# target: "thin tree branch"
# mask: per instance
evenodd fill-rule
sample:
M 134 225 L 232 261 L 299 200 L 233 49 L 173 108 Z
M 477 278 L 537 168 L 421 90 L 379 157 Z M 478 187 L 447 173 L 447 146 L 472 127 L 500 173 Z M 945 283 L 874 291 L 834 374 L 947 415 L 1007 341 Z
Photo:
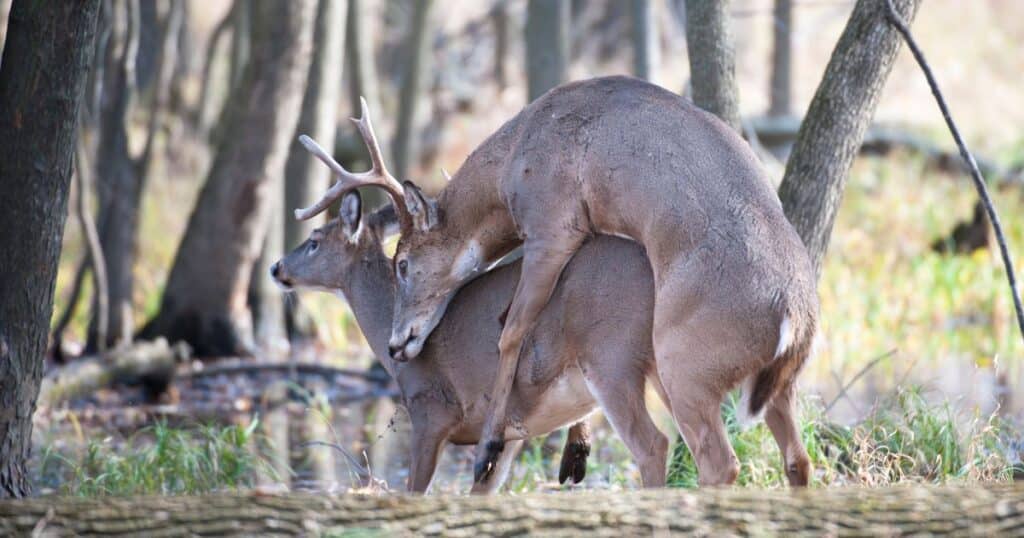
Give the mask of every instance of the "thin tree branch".
M 86 151 L 84 141 L 80 139 L 77 145 L 75 158 L 76 168 L 75 175 L 78 189 L 77 200 L 77 215 L 85 237 L 89 264 L 92 268 L 94 287 L 94 292 L 96 299 L 96 327 L 97 349 L 101 351 L 105 350 L 107 341 L 109 314 L 109 287 L 105 256 L 96 226 L 88 202 L 88 192 L 92 183 L 87 160 L 85 155 Z
M 825 408 L 824 412 L 826 415 L 836 403 L 842 398 L 847 396 L 847 392 L 858 380 L 875 366 L 883 360 L 895 354 L 897 350 L 893 349 L 885 353 L 876 357 L 870 361 L 848 382 L 841 386 L 840 391 L 837 395 Z
M 958 147 L 962 157 L 969 167 L 972 179 L 995 232 L 1016 312 L 1018 326 L 1024 340 L 1024 310 L 1015 275 L 1013 263 L 999 218 L 990 196 L 984 179 L 973 156 L 968 149 L 955 123 L 931 69 L 922 52 L 913 38 L 909 29 L 891 0 L 885 0 L 887 8 L 886 18 L 903 37 L 924 74 L 949 129 Z

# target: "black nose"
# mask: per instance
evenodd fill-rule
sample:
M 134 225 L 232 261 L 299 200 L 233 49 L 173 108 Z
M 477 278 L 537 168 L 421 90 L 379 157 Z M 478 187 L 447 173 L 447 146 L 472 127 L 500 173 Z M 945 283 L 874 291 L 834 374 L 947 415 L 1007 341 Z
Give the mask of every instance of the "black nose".
M 280 269 L 280 262 L 275 262 L 270 268 L 270 272 L 271 276 L 275 279 L 279 277 Z
M 404 345 L 400 346 L 390 345 L 389 343 L 388 350 L 390 355 L 392 359 L 403 363 L 405 359 L 404 354 Z

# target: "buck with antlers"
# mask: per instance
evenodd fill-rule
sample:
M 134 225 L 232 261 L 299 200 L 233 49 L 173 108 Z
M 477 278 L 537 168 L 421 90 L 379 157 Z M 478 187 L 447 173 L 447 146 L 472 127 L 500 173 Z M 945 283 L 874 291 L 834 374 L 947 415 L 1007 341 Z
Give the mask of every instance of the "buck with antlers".
M 650 268 L 638 244 L 620 239 L 602 236 L 584 246 L 566 269 L 566 275 L 540 319 L 540 328 L 534 332 L 511 393 L 509 413 L 519 418 L 524 426 L 500 455 L 495 472 L 473 486 L 473 492 L 492 492 L 501 486 L 523 439 L 543 435 L 572 422 L 564 450 L 558 479 L 582 481 L 590 448 L 584 419 L 598 404 L 638 462 L 644 486 L 664 486 L 668 441 L 652 422 L 644 400 L 645 377 L 656 376 L 650 339 L 653 298 L 653 283 Z M 427 491 L 444 443 L 475 444 L 480 438 L 486 416 L 487 396 L 497 371 L 500 318 L 512 296 L 520 271 L 519 262 L 499 267 L 462 288 L 452 300 L 447 313 L 415 362 L 396 362 L 387 353 L 393 311 L 395 275 L 381 242 L 397 221 L 391 205 L 361 218 L 359 193 L 344 196 L 338 217 L 311 233 L 310 238 L 271 267 L 271 276 L 283 289 L 317 289 L 343 294 L 375 354 L 397 383 L 412 424 L 411 467 L 407 486 L 411 492 Z M 615 273 L 604 269 L 610 260 L 618 267 Z M 601 295 L 589 292 L 595 287 L 609 291 Z
M 740 412 L 757 415 L 764 409 L 766 422 L 780 446 L 790 484 L 805 485 L 811 468 L 793 416 L 795 378 L 811 351 L 818 309 L 813 273 L 805 248 L 788 222 L 750 147 L 722 122 L 681 97 L 656 86 L 626 77 L 606 77 L 568 84 L 547 92 L 499 129 L 470 155 L 435 201 L 409 181 L 400 186 L 394 178 L 364 177 L 335 168 L 338 182 L 312 209 L 296 211 L 299 217 L 308 216 L 362 184 L 382 184 L 399 204 L 402 231 L 394 261 L 398 284 L 389 354 L 399 362 L 417 357 L 458 289 L 516 246 L 523 245 L 522 269 L 499 341 L 499 364 L 485 428 L 477 448 L 476 479 L 485 479 L 495 468 L 506 438 L 514 438 L 525 426 L 508 408 L 523 344 L 551 297 L 564 267 L 588 237 L 599 233 L 633 239 L 644 248 L 654 274 L 653 341 L 656 369 L 676 424 L 696 460 L 701 485 L 728 484 L 735 480 L 739 468 L 720 415 L 720 405 L 727 391 L 742 384 L 745 392 Z M 618 268 L 610 261 L 603 270 L 614 273 Z M 587 293 L 609 293 L 604 287 Z

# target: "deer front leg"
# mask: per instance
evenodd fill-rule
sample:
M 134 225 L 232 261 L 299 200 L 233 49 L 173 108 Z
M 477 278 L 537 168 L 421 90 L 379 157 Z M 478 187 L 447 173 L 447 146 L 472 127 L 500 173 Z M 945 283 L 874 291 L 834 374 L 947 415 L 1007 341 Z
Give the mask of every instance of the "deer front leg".
M 564 267 L 583 241 L 583 235 L 576 237 L 561 237 L 559 242 L 552 241 L 544 242 L 528 239 L 524 245 L 524 256 L 520 277 L 499 342 L 499 365 L 491 396 L 489 414 L 476 452 L 475 481 L 482 481 L 493 471 L 499 455 L 504 447 L 504 433 L 507 425 L 506 416 L 507 404 L 512 387 L 524 338 L 533 328 L 540 313 L 547 304 Z
M 417 493 L 426 493 L 432 481 L 441 452 L 446 440 L 446 436 L 440 432 L 432 431 L 417 431 L 414 427 L 411 445 L 411 466 L 407 484 L 407 491 Z
M 474 482 L 471 491 L 472 494 L 480 494 L 487 495 L 495 493 L 500 489 L 507 479 L 512 466 L 524 441 L 522 440 L 514 440 L 508 442 L 505 448 L 498 457 L 494 472 L 489 475 L 483 482 Z

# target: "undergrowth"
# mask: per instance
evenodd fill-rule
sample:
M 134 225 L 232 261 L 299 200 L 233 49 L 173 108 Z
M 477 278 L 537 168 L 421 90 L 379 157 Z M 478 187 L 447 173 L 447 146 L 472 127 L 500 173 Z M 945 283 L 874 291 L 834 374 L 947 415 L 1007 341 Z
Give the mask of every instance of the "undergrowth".
M 835 485 L 846 484 L 876 486 L 907 482 L 945 483 L 959 481 L 1001 481 L 1011 479 L 1016 462 L 1011 460 L 1007 448 L 1016 441 L 1014 432 L 996 416 L 963 416 L 949 402 L 937 405 L 928 403 L 920 388 L 909 388 L 900 391 L 878 403 L 867 416 L 852 426 L 843 426 L 829 421 L 819 405 L 805 401 L 802 406 L 801 433 L 814 469 L 813 485 Z M 762 423 L 743 431 L 736 421 L 735 400 L 730 399 L 723 406 L 723 414 L 730 439 L 742 467 L 736 484 L 743 486 L 775 487 L 785 485 L 781 456 L 767 427 Z M 670 461 L 669 484 L 676 487 L 697 487 L 697 472 L 692 456 L 683 442 L 677 442 Z
M 54 486 L 60 494 L 85 497 L 108 496 L 198 494 L 253 486 L 259 473 L 273 474 L 273 470 L 252 448 L 258 421 L 254 420 L 247 426 L 206 426 L 195 429 L 173 428 L 162 422 L 142 429 L 127 439 L 116 441 L 110 437 L 100 440 L 91 440 L 78 450 L 63 452 L 50 445 L 43 448 L 40 458 L 41 483 Z

